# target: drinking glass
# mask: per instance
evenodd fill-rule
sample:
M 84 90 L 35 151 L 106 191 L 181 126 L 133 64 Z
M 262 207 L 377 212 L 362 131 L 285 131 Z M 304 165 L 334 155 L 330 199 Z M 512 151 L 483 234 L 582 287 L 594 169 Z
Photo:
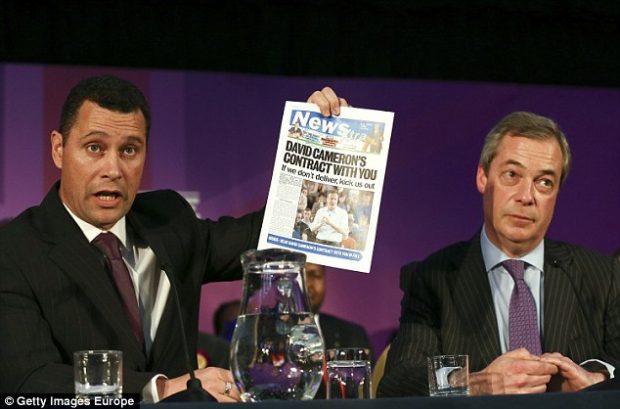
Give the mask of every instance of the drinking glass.
M 441 355 L 427 358 L 428 366 L 429 396 L 465 396 L 469 394 L 469 378 L 468 355 Z
M 371 375 L 370 350 L 366 348 L 354 348 L 342 348 L 328 349 L 326 358 L 327 376 L 327 390 L 326 395 L 327 399 L 371 399 Z
M 87 398 L 97 396 L 115 398 L 120 398 L 122 394 L 122 351 L 112 350 L 83 350 L 74 353 L 74 375 L 75 393 L 77 398 Z

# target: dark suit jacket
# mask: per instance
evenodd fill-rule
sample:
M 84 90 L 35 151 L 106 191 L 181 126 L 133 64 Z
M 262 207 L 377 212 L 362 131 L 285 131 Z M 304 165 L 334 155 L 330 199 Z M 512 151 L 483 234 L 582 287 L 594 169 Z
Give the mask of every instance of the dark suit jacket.
M 167 301 L 150 354 L 146 356 L 133 336 L 112 281 L 107 274 L 99 251 L 86 238 L 59 200 L 57 183 L 51 190 L 40 205 L 27 210 L 0 230 L 0 392 L 73 392 L 73 351 L 89 349 L 118 349 L 123 351 L 124 369 L 124 392 L 138 393 L 157 372 L 173 377 L 186 373 L 177 312 L 173 309 L 171 296 Z M 152 248 L 160 264 L 176 277 L 184 322 L 190 351 L 196 351 L 197 324 L 201 285 L 206 282 L 241 279 L 242 274 L 239 259 L 240 254 L 247 249 L 256 247 L 262 219 L 262 213 L 252 214 L 239 219 L 223 218 L 216 222 L 197 219 L 188 203 L 173 191 L 157 191 L 138 195 L 127 217 L 127 225 Z
M 319 322 L 325 345 L 325 349 L 345 347 L 358 347 L 371 348 L 369 338 L 365 329 L 361 326 L 355 323 L 337 317 L 329 314 L 319 313 Z
M 501 354 L 496 317 L 490 287 L 481 252 L 480 238 L 477 234 L 472 240 L 455 244 L 437 252 L 421 262 L 403 266 L 401 283 L 405 285 L 399 330 L 390 350 L 384 376 L 379 386 L 378 396 L 420 395 L 428 393 L 426 357 L 443 354 L 470 354 L 470 372 L 482 370 Z M 545 239 L 543 330 L 543 352 L 558 352 L 579 363 L 587 359 L 597 358 L 617 366 L 620 361 L 620 267 L 610 258 L 570 244 Z
M 201 332 L 198 334 L 197 349 L 197 353 L 202 355 L 206 361 L 206 366 L 212 366 L 229 369 L 230 367 L 230 343 L 225 339 L 217 336 Z

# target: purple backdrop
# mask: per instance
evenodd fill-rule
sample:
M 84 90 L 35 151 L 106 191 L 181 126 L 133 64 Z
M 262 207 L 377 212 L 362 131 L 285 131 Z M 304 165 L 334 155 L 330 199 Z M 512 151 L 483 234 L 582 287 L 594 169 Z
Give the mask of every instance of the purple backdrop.
M 617 159 L 620 146 L 620 90 L 498 84 L 439 82 L 407 80 L 373 80 L 318 78 L 291 78 L 194 72 L 62 67 L 0 65 L 0 152 L 3 166 L 0 172 L 0 218 L 9 217 L 40 201 L 57 175 L 49 156 L 49 133 L 56 124 L 58 113 L 69 86 L 86 75 L 111 71 L 141 85 L 152 103 L 153 121 L 144 189 L 169 188 L 201 192 L 200 214 L 212 218 L 228 214 L 240 215 L 265 204 L 276 147 L 276 139 L 285 100 L 305 100 L 312 91 L 328 83 L 355 106 L 395 111 L 395 120 L 372 270 L 369 275 L 334 269 L 328 270 L 328 293 L 323 310 L 362 323 L 373 337 L 377 353 L 383 348 L 387 334 L 398 325 L 400 294 L 397 283 L 400 265 L 423 256 L 453 241 L 467 239 L 481 226 L 481 201 L 475 187 L 476 164 L 484 135 L 503 115 L 515 110 L 530 110 L 556 119 L 567 133 L 575 157 L 573 169 L 561 193 L 550 235 L 609 253 L 620 246 L 618 210 L 620 206 L 620 165 Z M 201 330 L 212 331 L 211 315 L 219 303 L 240 297 L 240 283 L 217 283 L 203 287 Z

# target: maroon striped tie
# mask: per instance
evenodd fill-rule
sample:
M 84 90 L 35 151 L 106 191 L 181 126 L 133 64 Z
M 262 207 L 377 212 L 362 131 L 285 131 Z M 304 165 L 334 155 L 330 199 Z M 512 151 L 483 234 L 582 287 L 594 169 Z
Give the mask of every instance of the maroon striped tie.
M 514 279 L 515 283 L 511 297 L 509 309 L 509 350 L 513 350 L 522 347 L 526 348 L 529 352 L 539 356 L 542 352 L 537 316 L 536 304 L 531 292 L 524 280 L 525 263 L 521 260 L 509 259 L 501 263 Z
M 140 345 L 144 347 L 144 337 L 142 329 L 140 315 L 134 287 L 130 275 L 128 268 L 122 258 L 120 251 L 120 243 L 117 237 L 111 233 L 101 233 L 93 240 L 93 244 L 103 252 L 106 257 L 106 264 L 112 275 L 119 294 L 122 300 L 125 313 L 134 334 Z

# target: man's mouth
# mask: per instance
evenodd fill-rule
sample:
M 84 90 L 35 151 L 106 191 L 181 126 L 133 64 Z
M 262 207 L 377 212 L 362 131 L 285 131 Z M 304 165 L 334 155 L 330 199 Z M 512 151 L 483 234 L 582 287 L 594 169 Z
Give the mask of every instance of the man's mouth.
M 514 220 L 515 218 L 517 222 L 524 223 L 532 223 L 534 219 L 523 215 L 513 214 L 511 216 Z
M 99 192 L 94 195 L 98 198 L 103 201 L 113 201 L 120 197 L 120 194 L 117 192 Z

